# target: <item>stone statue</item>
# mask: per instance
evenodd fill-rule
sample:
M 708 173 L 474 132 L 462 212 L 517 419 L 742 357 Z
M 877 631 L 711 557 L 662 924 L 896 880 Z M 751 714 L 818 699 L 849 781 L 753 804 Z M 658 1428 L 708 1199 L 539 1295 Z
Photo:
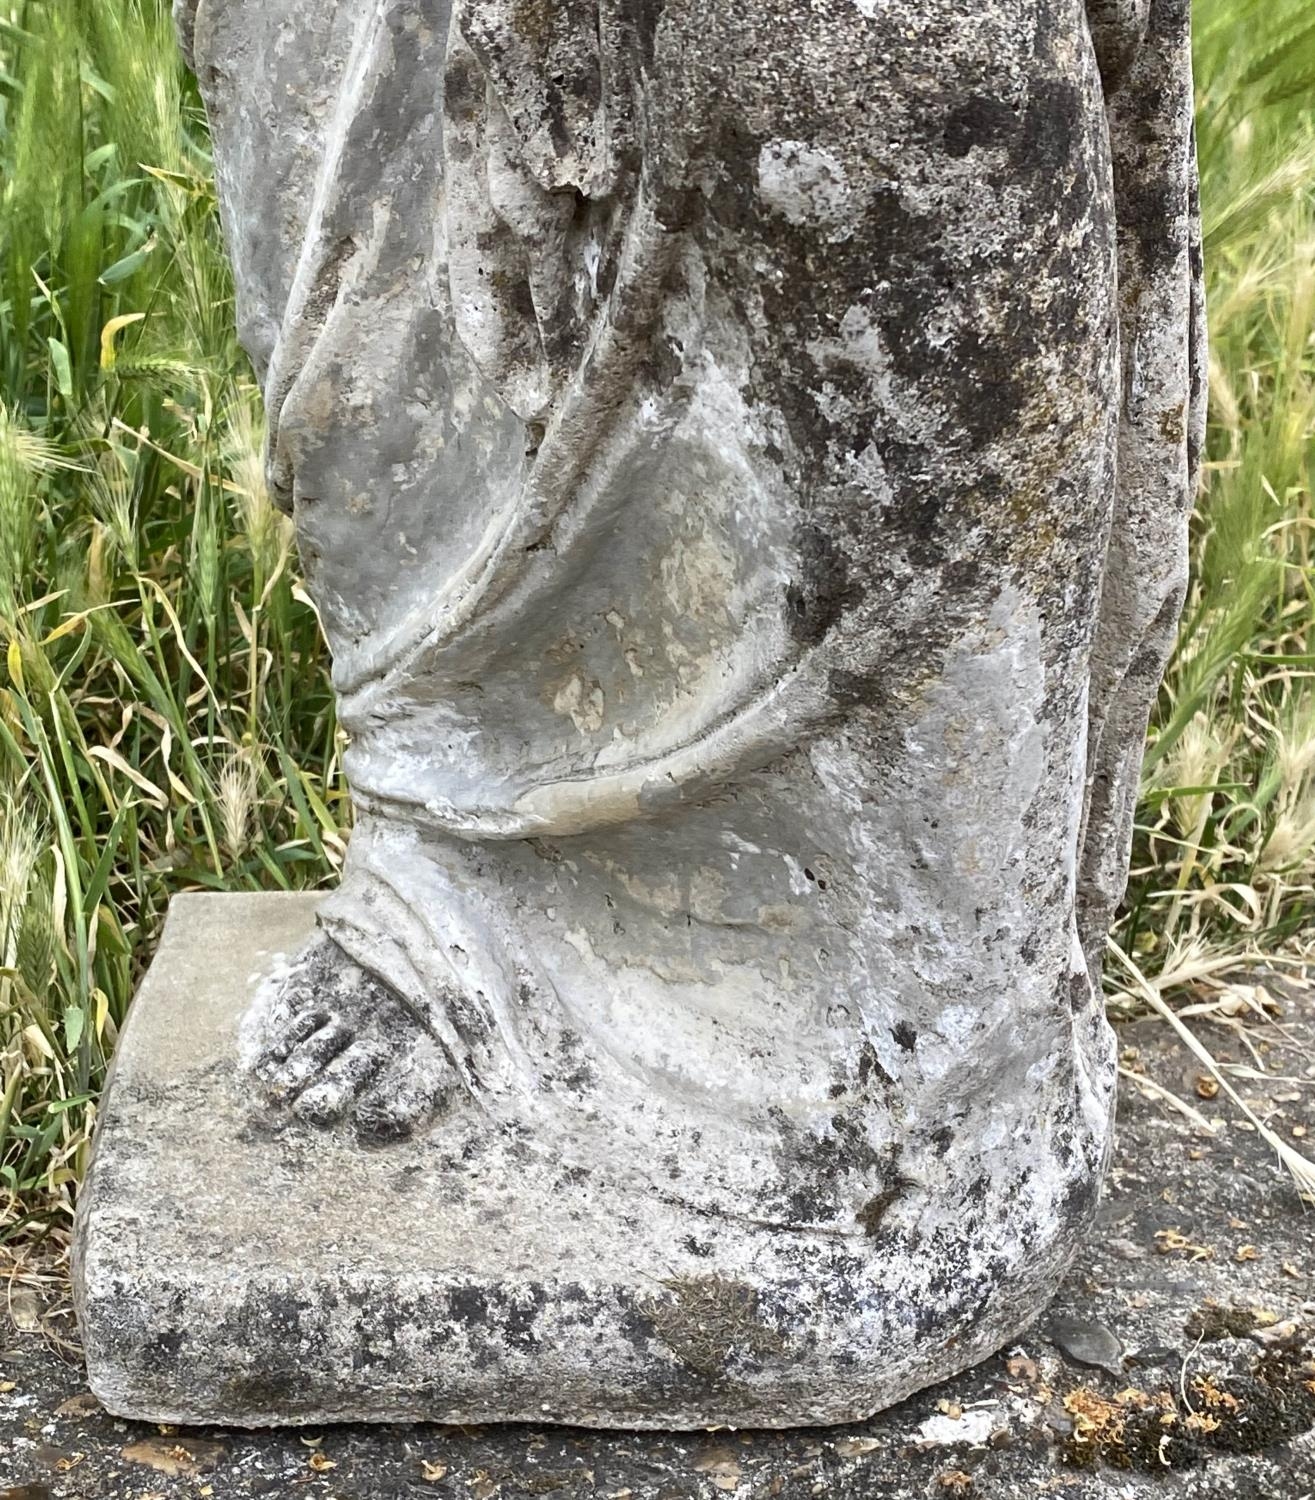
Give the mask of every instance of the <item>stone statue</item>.
M 267 391 L 270 486 L 290 514 L 330 645 L 358 817 L 344 875 L 311 941 L 263 986 L 242 1027 L 243 1066 L 263 1091 L 262 1131 L 320 1141 L 370 1161 L 487 1159 L 481 1187 L 410 1213 L 476 1214 L 478 1195 L 516 1177 L 529 1219 L 559 1189 L 606 1204 L 669 1272 L 625 1305 L 637 1360 L 626 1398 L 606 1405 L 560 1353 L 456 1407 L 467 1415 L 654 1424 L 839 1420 L 869 1412 L 995 1350 L 1042 1310 L 1090 1221 L 1109 1144 L 1116 1063 L 1098 980 L 1105 935 L 1124 886 L 1142 737 L 1183 598 L 1186 526 L 1203 423 L 1203 346 L 1186 0 L 375 0 L 184 0 L 180 21 L 208 106 L 243 339 Z M 451 1414 L 431 1381 L 428 1404 L 331 1407 L 340 1414 Z

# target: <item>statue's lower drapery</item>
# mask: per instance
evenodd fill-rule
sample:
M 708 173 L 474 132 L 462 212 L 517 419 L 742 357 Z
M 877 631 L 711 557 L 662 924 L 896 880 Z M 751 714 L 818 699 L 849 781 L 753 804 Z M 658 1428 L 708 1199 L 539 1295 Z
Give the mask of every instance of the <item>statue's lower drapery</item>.
M 1142 735 L 1184 593 L 1185 532 L 1205 396 L 1185 0 L 542 0 L 204 0 L 184 19 L 209 110 L 244 339 L 268 394 L 271 485 L 296 518 L 302 558 L 331 645 L 359 823 L 324 929 L 367 979 L 340 982 L 349 1031 L 376 1026 L 359 1069 L 433 1113 L 466 1110 L 602 1183 L 781 1231 L 846 1236 L 881 1247 L 897 1300 L 1003 1330 L 1057 1273 L 1092 1205 L 1107 1145 L 1115 1066 L 1097 980 L 1106 931 L 1124 883 Z M 285 1027 L 281 1060 L 305 1033 L 290 991 L 252 1018 L 257 1052 Z M 401 1002 L 414 1036 L 403 1044 L 371 1018 L 382 985 Z

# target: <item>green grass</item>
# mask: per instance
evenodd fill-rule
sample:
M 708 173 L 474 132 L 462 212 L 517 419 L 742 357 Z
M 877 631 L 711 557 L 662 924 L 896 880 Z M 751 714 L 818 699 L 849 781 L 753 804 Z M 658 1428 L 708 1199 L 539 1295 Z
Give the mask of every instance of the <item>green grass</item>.
M 271 506 L 262 480 L 260 403 L 234 335 L 231 285 L 220 242 L 201 106 L 178 58 L 163 0 L 64 0 L 0 8 L 0 631 L 8 668 L 0 712 L 0 1232 L 65 1219 L 85 1160 L 87 1129 L 115 1037 L 172 892 L 184 888 L 298 888 L 329 880 L 340 857 L 347 808 L 337 732 L 314 611 L 298 587 L 288 524 Z
M 260 404 L 235 336 L 200 104 L 175 50 L 164 0 L 0 0 L 0 655 L 0 1218 L 0 1237 L 66 1226 L 108 1057 L 171 893 L 182 888 L 297 888 L 332 881 L 350 816 L 315 613 L 299 588 L 290 534 L 263 487 Z M 1179 649 L 1153 725 L 1131 892 L 1117 940 L 1165 988 L 1197 981 L 1217 961 L 1292 944 L 1315 907 L 1315 653 L 1311 465 L 1315 410 L 1315 116 L 1315 25 L 1302 0 L 1198 0 L 1200 130 L 1214 355 L 1208 477 L 1194 528 L 1195 582 Z
M 1211 343 L 1210 414 L 1204 482 L 1193 523 L 1193 582 L 1176 654 L 1159 700 L 1148 744 L 1131 885 L 1116 940 L 1164 990 L 1183 988 L 1224 970 L 1239 955 L 1295 953 L 1315 914 L 1315 518 L 1311 487 L 1315 426 L 1315 18 L 1305 0 L 1196 0 L 1197 113 Z

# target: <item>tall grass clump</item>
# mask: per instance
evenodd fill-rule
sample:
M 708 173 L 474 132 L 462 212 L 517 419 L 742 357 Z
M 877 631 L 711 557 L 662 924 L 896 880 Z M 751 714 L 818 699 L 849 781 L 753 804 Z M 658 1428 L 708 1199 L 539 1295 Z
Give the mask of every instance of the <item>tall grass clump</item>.
M 1176 652 L 1157 706 L 1148 743 L 1131 888 L 1116 940 L 1164 990 L 1190 984 L 1254 956 L 1302 955 L 1315 919 L 1315 518 L 1311 486 L 1315 434 L 1315 14 L 1305 0 L 1196 0 L 1197 117 L 1210 337 L 1210 412 L 1204 477 L 1192 528 L 1193 579 Z
M 171 894 L 182 888 L 295 888 L 324 880 L 338 862 L 345 807 L 336 727 L 313 610 L 297 586 L 290 530 L 263 487 L 260 402 L 235 340 L 231 282 L 221 246 L 202 109 L 174 45 L 167 0 L 28 0 L 0 6 L 0 912 L 0 1235 L 66 1221 L 107 1060 Z

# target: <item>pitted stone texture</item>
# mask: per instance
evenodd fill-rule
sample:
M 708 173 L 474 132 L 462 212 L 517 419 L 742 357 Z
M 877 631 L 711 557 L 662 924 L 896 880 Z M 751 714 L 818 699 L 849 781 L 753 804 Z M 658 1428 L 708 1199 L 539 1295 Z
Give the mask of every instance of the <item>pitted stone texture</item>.
M 237 1025 L 254 986 L 308 936 L 314 898 L 282 895 L 176 897 L 162 945 L 124 1031 L 99 1129 L 93 1171 L 81 1201 L 76 1294 L 92 1389 L 112 1412 L 145 1420 L 256 1425 L 344 1420 L 531 1421 L 631 1427 L 774 1426 L 854 1420 L 986 1355 L 1032 1319 L 1059 1282 L 1072 1240 L 1067 1224 L 1018 1239 L 1009 1220 L 990 1227 L 967 1213 L 960 1230 L 911 1252 L 873 1216 L 872 1234 L 792 1233 L 701 1215 L 674 1201 L 619 1193 L 605 1178 L 543 1158 L 527 1142 L 465 1114 L 418 1140 L 381 1150 L 288 1124 L 266 1132 L 253 1123 L 248 1086 L 235 1061 Z

